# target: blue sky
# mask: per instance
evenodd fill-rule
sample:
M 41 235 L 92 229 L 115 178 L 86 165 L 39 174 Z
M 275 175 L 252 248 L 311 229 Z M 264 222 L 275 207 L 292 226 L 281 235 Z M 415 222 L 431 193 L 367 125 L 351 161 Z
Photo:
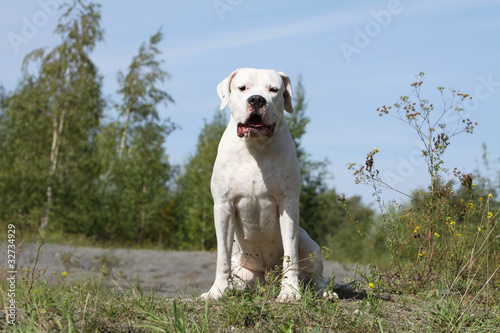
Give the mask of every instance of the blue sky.
M 104 78 L 104 94 L 111 99 L 115 96 L 117 71 L 125 70 L 141 44 L 161 27 L 165 37 L 161 47 L 166 70 L 172 75 L 164 87 L 177 102 L 159 111 L 163 118 L 169 118 L 182 127 L 167 138 L 166 148 L 172 163 L 182 164 L 192 152 L 205 119 L 210 119 L 219 104 L 215 86 L 231 72 L 238 67 L 272 68 L 287 73 L 294 83 L 301 74 L 308 102 L 307 112 L 311 120 L 302 144 L 315 160 L 329 159 L 330 185 L 348 196 L 358 194 L 367 202 L 373 202 L 370 186 L 354 184 L 354 178 L 346 166 L 349 162 L 363 162 L 367 152 L 377 147 L 380 151 L 375 158 L 382 177 L 403 191 L 426 186 L 428 180 L 424 165 L 418 157 L 417 137 L 408 126 L 394 119 L 377 116 L 376 107 L 395 103 L 400 96 L 410 94 L 410 86 L 419 72 L 424 71 L 427 77 L 421 93 L 438 107 L 442 105 L 436 87 L 441 86 L 453 88 L 474 96 L 474 101 L 465 105 L 468 116 L 479 123 L 473 135 L 463 134 L 453 138 L 445 156 L 446 166 L 470 172 L 481 166 L 482 142 L 487 143 L 492 163 L 489 173 L 494 177 L 500 155 L 500 2 L 491 0 L 465 1 L 458 0 L 320 1 L 207 0 L 203 1 L 124 1 L 102 2 L 102 25 L 106 32 L 105 43 L 98 46 L 92 56 Z M 52 33 L 61 12 L 54 9 L 55 0 L 3 2 L 0 14 L 0 81 L 7 90 L 13 89 L 19 78 L 22 59 L 30 50 L 40 47 L 54 47 L 60 40 Z M 400 194 L 385 191 L 382 198 L 400 200 Z M 11 41 L 14 35 L 24 37 L 22 44 Z M 108 115 L 112 119 L 117 116 L 110 109 Z

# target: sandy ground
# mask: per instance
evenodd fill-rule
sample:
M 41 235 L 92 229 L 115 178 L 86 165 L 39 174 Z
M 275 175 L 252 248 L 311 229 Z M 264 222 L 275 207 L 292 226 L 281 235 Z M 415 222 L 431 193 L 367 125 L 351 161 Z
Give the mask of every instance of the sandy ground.
M 83 282 L 91 279 L 103 281 L 108 285 L 117 284 L 123 288 L 136 287 L 144 292 L 153 291 L 168 298 L 185 297 L 192 295 L 197 296 L 203 291 L 207 291 L 213 282 L 215 275 L 216 253 L 200 252 L 123 249 L 110 249 L 87 247 L 75 247 L 67 245 L 51 244 L 44 244 L 41 249 L 36 268 L 36 273 L 47 270 L 40 280 L 47 280 L 49 284 L 55 285 L 63 283 L 79 281 Z M 17 269 L 19 278 L 24 275 L 23 269 L 33 269 L 37 250 L 37 244 L 25 244 L 17 248 L 16 255 Z M 335 281 L 341 281 L 352 280 L 360 276 L 355 276 L 353 266 L 345 265 L 336 262 L 326 261 L 324 265 L 324 277 L 331 278 L 335 272 Z M 0 267 L 6 272 L 6 255 L 0 257 Z M 6 253 L 6 244 L 0 244 L 1 253 Z M 61 272 L 67 272 L 66 278 L 62 276 Z M 103 276 L 111 277 L 103 280 Z

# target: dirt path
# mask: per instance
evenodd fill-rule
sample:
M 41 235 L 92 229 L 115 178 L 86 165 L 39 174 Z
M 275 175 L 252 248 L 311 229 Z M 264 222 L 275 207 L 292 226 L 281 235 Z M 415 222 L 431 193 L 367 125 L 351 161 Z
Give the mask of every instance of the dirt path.
M 43 244 L 37 264 L 37 270 L 42 269 L 47 271 L 41 279 L 55 285 L 68 281 L 86 281 L 91 278 L 97 280 L 104 275 L 113 279 L 102 279 L 108 284 L 118 283 L 122 287 L 130 287 L 134 286 L 144 291 L 149 291 L 153 290 L 157 293 L 170 298 L 197 295 L 209 289 L 215 276 L 216 253 L 193 251 L 169 251 L 125 249 L 110 249 L 87 247 L 77 247 L 55 244 Z M 327 261 L 324 266 L 324 276 L 329 279 L 336 272 L 336 281 L 344 281 L 345 278 L 354 279 L 353 266 Z M 33 269 L 37 246 L 33 244 L 24 244 L 17 252 L 18 275 L 22 275 L 22 269 L 27 268 Z M 1 256 L 0 261 L 0 267 L 6 268 L 5 256 Z M 6 253 L 6 244 L 0 244 L 1 251 Z M 67 272 L 66 278 L 62 276 L 61 272 Z

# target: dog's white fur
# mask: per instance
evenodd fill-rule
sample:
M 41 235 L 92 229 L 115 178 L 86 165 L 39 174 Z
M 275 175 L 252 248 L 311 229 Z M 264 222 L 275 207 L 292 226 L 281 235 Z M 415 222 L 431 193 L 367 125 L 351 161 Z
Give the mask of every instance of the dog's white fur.
M 300 169 L 293 140 L 284 119 L 284 111 L 293 112 L 290 79 L 283 72 L 243 68 L 235 71 L 218 85 L 217 90 L 221 101 L 221 110 L 229 104 L 231 115 L 229 123 L 221 139 L 211 181 L 211 189 L 214 201 L 214 213 L 217 242 L 217 262 L 215 282 L 209 291 L 201 295 L 201 299 L 218 299 L 233 283 L 238 287 L 244 287 L 258 280 L 263 281 L 276 266 L 283 265 L 282 289 L 276 301 L 292 301 L 300 299 L 299 281 L 312 282 L 318 292 L 323 292 L 327 288 L 326 281 L 322 276 L 323 264 L 320 248 L 299 225 L 299 199 L 301 186 Z

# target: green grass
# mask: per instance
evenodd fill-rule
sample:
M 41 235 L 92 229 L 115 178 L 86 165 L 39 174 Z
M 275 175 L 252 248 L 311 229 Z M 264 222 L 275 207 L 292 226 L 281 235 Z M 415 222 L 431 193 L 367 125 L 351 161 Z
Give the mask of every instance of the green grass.
M 467 294 L 436 287 L 423 290 L 417 293 L 389 294 L 378 287 L 359 289 L 356 297 L 344 299 L 315 298 L 314 293 L 305 287 L 303 297 L 299 302 L 289 304 L 276 303 L 275 298 L 279 292 L 279 283 L 268 283 L 247 291 L 228 291 L 221 300 L 202 302 L 193 297 L 186 299 L 167 299 L 153 293 L 145 293 L 133 288 L 125 290 L 117 286 L 113 288 L 105 287 L 105 280 L 111 278 L 101 274 L 87 281 L 77 281 L 78 277 L 60 276 L 58 285 L 49 285 L 40 280 L 34 282 L 28 293 L 30 281 L 18 284 L 16 299 L 18 308 L 17 325 L 5 327 L 5 322 L 0 323 L 1 328 L 14 332 L 212 332 L 220 331 L 269 332 L 341 332 L 353 331 L 380 332 L 401 332 L 491 332 L 500 325 L 500 311 L 498 306 L 500 299 L 499 284 L 471 303 L 474 293 Z M 2 292 L 2 302 L 7 303 L 6 295 Z

